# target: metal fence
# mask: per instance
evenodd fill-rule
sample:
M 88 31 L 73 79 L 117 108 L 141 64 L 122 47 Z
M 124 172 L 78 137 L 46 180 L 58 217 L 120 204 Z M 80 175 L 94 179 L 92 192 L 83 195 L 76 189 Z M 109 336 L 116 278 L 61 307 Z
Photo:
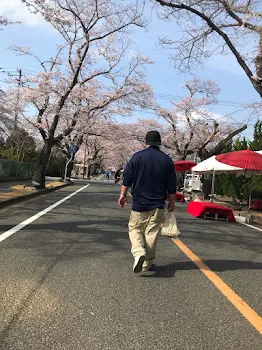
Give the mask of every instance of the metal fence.
M 33 163 L 29 163 L 14 161 L 2 159 L 0 159 L 0 179 L 15 178 L 24 179 L 28 179 L 32 178 L 36 165 Z

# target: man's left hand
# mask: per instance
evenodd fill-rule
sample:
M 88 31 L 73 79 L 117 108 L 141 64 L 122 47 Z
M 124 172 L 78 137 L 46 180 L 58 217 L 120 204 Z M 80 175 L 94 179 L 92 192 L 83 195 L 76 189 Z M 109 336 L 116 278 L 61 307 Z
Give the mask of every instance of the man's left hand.
M 174 212 L 175 208 L 175 202 L 173 201 L 169 201 L 168 207 L 168 211 L 173 212 Z

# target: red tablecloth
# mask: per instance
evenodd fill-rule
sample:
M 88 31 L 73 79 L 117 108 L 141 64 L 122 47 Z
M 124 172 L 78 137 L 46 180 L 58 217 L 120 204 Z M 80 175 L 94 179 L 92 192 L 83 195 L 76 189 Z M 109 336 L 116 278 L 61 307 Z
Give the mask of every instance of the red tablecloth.
M 183 194 L 179 192 L 176 192 L 175 197 L 176 201 L 181 201 L 179 202 L 185 203 L 185 199 Z M 171 198 L 169 197 L 171 196 L 167 195 L 167 199 Z
M 176 197 L 176 200 L 184 203 L 185 201 L 184 195 L 182 193 L 176 192 L 175 199 Z
M 193 201 L 189 203 L 187 210 L 187 212 L 191 214 L 192 216 L 200 218 L 204 218 L 205 214 L 208 213 L 222 215 L 227 215 L 228 217 L 228 221 L 233 222 L 235 222 L 235 218 L 232 210 L 229 208 L 217 205 L 212 203 L 206 202 L 195 202 Z

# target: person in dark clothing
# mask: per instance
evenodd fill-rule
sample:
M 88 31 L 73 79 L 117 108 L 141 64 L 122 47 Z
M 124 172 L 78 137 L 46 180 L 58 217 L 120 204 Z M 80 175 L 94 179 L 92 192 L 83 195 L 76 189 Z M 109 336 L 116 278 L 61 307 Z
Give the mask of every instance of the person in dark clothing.
M 169 210 L 174 212 L 174 207 L 176 188 L 176 175 L 173 162 L 170 157 L 160 150 L 161 141 L 161 137 L 158 131 L 149 131 L 146 136 L 146 143 L 148 147 L 144 150 L 134 154 L 128 163 L 124 171 L 123 178 L 123 183 L 118 203 L 123 208 L 127 202 L 127 192 L 130 186 L 133 199 L 132 210 L 129 222 L 129 235 L 132 247 L 131 251 L 134 257 L 134 262 L 133 271 L 136 273 L 149 270 L 153 267 L 152 262 L 154 260 L 158 235 L 164 218 L 164 208 L 168 193 L 169 203 Z
M 119 182 L 121 177 L 121 171 L 122 170 L 118 169 L 115 174 L 115 184 Z

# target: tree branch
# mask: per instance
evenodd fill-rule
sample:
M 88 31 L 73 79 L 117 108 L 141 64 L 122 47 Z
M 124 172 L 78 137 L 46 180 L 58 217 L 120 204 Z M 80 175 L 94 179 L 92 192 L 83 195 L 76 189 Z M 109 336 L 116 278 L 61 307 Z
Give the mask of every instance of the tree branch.
M 232 138 L 246 129 L 247 129 L 247 125 L 245 125 L 241 127 L 232 132 L 225 138 L 219 142 L 217 146 L 215 146 L 212 150 L 208 151 L 205 149 L 203 149 L 203 148 L 198 151 L 198 155 L 202 161 L 203 160 L 206 159 L 214 155 L 217 155 L 221 153 L 226 147 L 232 139 Z
M 245 61 L 230 39 L 227 34 L 220 29 L 212 20 L 212 19 L 202 12 L 199 11 L 191 6 L 190 6 L 183 4 L 177 4 L 172 2 L 168 2 L 164 0 L 154 0 L 158 3 L 163 6 L 168 7 L 173 9 L 177 9 L 189 11 L 189 12 L 194 14 L 205 21 L 209 27 L 213 29 L 218 35 L 222 37 L 226 44 L 237 60 L 239 64 L 245 72 L 247 76 L 258 93 L 262 96 L 262 88 L 261 83 L 255 80 L 252 72 L 249 68 Z

